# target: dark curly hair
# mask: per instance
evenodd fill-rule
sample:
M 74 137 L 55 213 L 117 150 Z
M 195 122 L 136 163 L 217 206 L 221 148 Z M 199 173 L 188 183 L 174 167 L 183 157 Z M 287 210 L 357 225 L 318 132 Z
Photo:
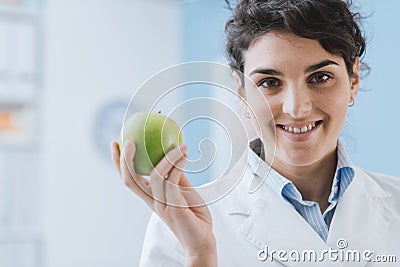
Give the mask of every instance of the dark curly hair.
M 356 58 L 364 56 L 366 43 L 358 22 L 361 17 L 359 13 L 352 13 L 350 10 L 351 3 L 343 0 L 241 0 L 233 10 L 233 14 L 226 24 L 225 31 L 227 36 L 226 49 L 228 59 L 231 68 L 240 71 L 240 76 L 244 71 L 244 61 L 243 56 L 247 49 L 261 36 L 271 31 L 290 32 L 301 37 L 317 40 L 325 50 L 333 54 L 343 57 L 348 73 L 351 77 Z M 362 64 L 362 69 L 368 69 L 368 65 Z M 228 4 L 231 7 L 229 0 L 225 0 Z

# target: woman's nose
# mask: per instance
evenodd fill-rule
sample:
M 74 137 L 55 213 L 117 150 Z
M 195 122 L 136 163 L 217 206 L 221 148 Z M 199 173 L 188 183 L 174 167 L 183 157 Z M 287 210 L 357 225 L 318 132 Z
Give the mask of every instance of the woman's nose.
M 311 98 L 307 89 L 308 88 L 302 88 L 298 86 L 292 86 L 287 88 L 286 92 L 283 96 L 282 103 L 283 108 L 283 112 L 289 115 L 294 118 L 304 118 L 308 112 L 312 110 L 312 103 Z

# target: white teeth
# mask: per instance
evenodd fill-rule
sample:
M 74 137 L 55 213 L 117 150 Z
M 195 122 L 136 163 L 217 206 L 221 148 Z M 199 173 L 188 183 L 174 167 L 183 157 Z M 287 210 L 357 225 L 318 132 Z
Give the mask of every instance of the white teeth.
M 310 123 L 309 125 L 306 125 L 300 128 L 295 127 L 287 126 L 282 125 L 282 128 L 286 131 L 293 133 L 304 133 L 309 131 L 316 127 L 315 121 L 314 123 Z

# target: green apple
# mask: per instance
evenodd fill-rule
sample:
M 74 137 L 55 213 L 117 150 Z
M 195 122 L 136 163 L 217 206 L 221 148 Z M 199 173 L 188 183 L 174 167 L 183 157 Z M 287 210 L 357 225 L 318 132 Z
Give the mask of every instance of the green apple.
M 139 112 L 131 115 L 125 122 L 121 132 L 120 149 L 122 152 L 122 144 L 128 140 L 132 140 L 136 146 L 134 161 L 135 172 L 142 175 L 149 175 L 158 162 L 171 150 L 179 146 L 182 142 L 182 137 L 180 128 L 176 122 L 160 113 L 152 112 Z

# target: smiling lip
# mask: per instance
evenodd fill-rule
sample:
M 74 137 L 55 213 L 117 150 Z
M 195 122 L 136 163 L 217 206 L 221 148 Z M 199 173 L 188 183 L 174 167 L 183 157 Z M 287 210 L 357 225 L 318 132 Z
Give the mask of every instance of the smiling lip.
M 292 124 L 277 124 L 277 130 L 283 134 L 285 136 L 290 139 L 294 141 L 306 141 L 311 139 L 315 132 L 319 129 L 322 122 L 321 120 L 317 121 L 316 121 L 304 123 L 298 124 L 300 123 Z

